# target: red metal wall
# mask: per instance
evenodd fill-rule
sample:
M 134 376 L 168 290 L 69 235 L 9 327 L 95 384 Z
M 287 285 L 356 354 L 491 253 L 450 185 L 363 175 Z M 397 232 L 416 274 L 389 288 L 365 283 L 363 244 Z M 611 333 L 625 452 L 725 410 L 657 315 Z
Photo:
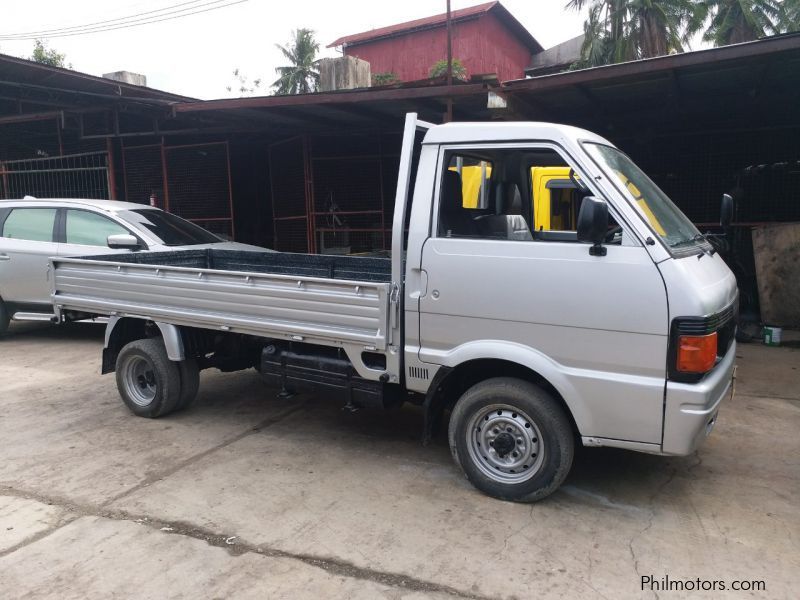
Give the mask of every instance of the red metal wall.
M 530 52 L 493 14 L 489 13 L 474 19 L 453 24 L 453 57 L 459 59 L 465 66 L 469 75 L 496 73 L 501 81 L 524 77 L 524 70 L 530 60 Z M 370 62 L 372 74 L 390 72 L 395 73 L 401 81 L 412 81 L 427 78 L 431 67 L 435 62 L 446 58 L 446 27 L 432 29 L 415 32 L 356 45 L 345 49 L 345 54 L 357 57 Z

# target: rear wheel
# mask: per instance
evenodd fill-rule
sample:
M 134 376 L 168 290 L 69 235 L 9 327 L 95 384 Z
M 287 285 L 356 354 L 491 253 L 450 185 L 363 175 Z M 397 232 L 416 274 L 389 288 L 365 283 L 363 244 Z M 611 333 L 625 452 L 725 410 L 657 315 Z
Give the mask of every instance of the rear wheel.
M 0 298 L 0 336 L 4 335 L 7 331 L 9 326 L 10 317 L 3 301 Z
M 181 380 L 179 368 L 175 362 L 169 360 L 163 341 L 158 337 L 133 341 L 124 346 L 116 361 L 116 380 L 119 393 L 127 407 L 136 415 L 149 418 L 156 418 L 167 414 L 176 408 L 181 394 Z
M 522 502 L 532 502 L 544 498 L 556 490 L 566 477 L 571 467 L 574 451 L 574 439 L 569 420 L 557 402 L 543 389 L 527 381 L 510 378 L 494 378 L 474 385 L 458 400 L 451 415 L 449 430 L 449 441 L 454 458 L 474 486 L 485 493 L 500 499 Z

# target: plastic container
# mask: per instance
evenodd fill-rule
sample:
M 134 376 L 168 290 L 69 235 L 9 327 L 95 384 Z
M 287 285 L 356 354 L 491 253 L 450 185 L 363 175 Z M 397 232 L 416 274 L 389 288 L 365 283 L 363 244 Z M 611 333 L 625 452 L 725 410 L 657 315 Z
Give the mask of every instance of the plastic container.
M 782 329 L 779 327 L 765 326 L 763 330 L 763 336 L 764 344 L 770 346 L 779 346 L 781 342 Z

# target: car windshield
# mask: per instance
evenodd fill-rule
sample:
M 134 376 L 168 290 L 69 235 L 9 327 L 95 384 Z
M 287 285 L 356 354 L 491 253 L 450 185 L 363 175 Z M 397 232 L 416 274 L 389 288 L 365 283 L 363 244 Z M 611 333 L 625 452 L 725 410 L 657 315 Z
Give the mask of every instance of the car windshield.
M 638 210 L 658 236 L 671 248 L 689 247 L 703 241 L 703 237 L 693 224 L 658 186 L 626 155 L 614 147 L 587 141 L 584 145 L 590 155 L 609 176 L 613 175 L 621 182 L 633 207 Z
M 204 229 L 192 223 L 174 215 L 160 210 L 150 209 L 133 209 L 135 210 L 122 211 L 118 213 L 120 217 L 137 227 L 144 229 L 157 238 L 164 246 L 176 246 L 195 245 L 222 242 L 220 238 Z

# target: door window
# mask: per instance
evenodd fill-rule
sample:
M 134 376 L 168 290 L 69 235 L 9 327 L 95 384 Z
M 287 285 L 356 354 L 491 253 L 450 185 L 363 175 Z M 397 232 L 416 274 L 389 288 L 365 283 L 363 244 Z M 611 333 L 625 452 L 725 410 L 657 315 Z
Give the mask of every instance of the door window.
M 455 152 L 445 154 L 445 170 L 441 177 L 438 237 L 463 237 L 517 241 L 544 241 L 577 242 L 577 221 L 583 199 L 591 193 L 581 182 L 572 167 L 559 152 L 550 148 L 478 148 Z M 610 217 L 608 243 L 620 243 L 619 228 L 614 220 Z
M 131 234 L 127 229 L 102 215 L 82 210 L 68 210 L 66 214 L 66 243 L 73 244 L 99 246 L 107 246 L 107 236 L 121 234 Z
M 55 219 L 57 208 L 16 208 L 11 210 L 3 225 L 2 237 L 23 240 L 45 242 L 52 242 Z

